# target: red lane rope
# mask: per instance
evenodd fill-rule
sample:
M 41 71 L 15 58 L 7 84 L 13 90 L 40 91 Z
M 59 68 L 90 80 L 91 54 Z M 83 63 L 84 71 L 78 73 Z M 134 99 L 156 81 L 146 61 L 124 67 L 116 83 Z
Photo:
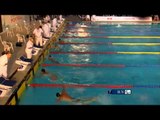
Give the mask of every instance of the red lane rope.
M 42 64 L 43 67 L 52 66 L 67 66 L 80 67 L 111 67 L 122 68 L 126 66 L 122 64 Z
M 104 44 L 111 45 L 112 45 L 112 42 L 89 42 L 91 43 L 87 42 L 86 43 L 80 42 L 66 42 L 62 43 L 58 43 L 62 45 L 69 44 L 83 44 L 90 45 L 95 44 L 99 44 L 106 45 Z
M 96 88 L 133 88 L 133 86 L 131 85 L 111 85 L 97 84 L 38 84 L 34 83 L 36 84 L 29 84 L 30 87 L 51 87 L 56 88 L 63 87 L 78 88 L 89 88 L 87 87 Z
M 50 54 L 117 54 L 117 52 L 50 52 Z

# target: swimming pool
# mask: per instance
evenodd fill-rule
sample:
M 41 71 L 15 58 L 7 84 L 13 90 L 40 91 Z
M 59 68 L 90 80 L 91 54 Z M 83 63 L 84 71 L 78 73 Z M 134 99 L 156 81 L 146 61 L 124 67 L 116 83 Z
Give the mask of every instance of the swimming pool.
M 34 79 L 32 81 L 31 86 L 27 88 L 27 89 L 22 96 L 18 104 L 21 105 L 87 105 L 154 105 L 160 105 L 160 97 L 158 94 L 160 91 L 160 72 L 159 74 L 160 66 L 160 59 L 159 52 L 160 48 L 159 43 L 160 24 L 142 25 L 122 25 L 118 28 L 117 25 L 110 25 L 90 24 L 88 28 L 84 30 L 90 33 L 90 37 L 82 37 L 84 38 L 76 37 L 61 37 L 65 42 L 65 44 L 60 44 L 61 49 L 60 51 L 56 51 L 53 49 L 50 50 L 50 55 L 61 64 L 54 64 L 49 60 L 47 56 L 44 62 L 37 72 Z M 96 97 L 96 101 L 88 101 L 68 102 L 62 101 L 57 103 L 56 93 L 62 90 L 63 85 L 65 85 L 67 91 L 71 96 L 75 98 L 82 99 L 92 98 Z M 41 75 L 40 69 L 44 68 L 49 72 L 58 76 L 58 80 L 51 80 L 50 77 Z M 111 90 L 131 90 L 131 94 L 107 94 Z M 74 25 L 67 27 L 68 30 L 72 30 L 72 32 L 77 29 Z M 139 37 L 133 38 L 136 36 L 146 36 L 138 38 Z M 159 36 L 155 39 L 154 36 Z

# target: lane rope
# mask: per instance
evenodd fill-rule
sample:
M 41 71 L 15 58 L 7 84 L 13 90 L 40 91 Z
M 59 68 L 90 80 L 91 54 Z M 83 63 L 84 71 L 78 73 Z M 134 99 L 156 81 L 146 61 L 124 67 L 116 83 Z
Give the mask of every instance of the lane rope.
M 98 45 L 116 45 L 119 46 L 117 45 L 124 46 L 160 46 L 160 43 L 119 43 L 105 42 L 84 42 L 86 43 L 80 42 L 65 42 L 63 43 L 59 43 L 60 45 L 73 44 L 77 45 L 81 44 L 90 45 L 95 45 L 93 44 Z
M 125 65 L 119 64 L 42 64 L 43 67 L 52 66 L 66 66 L 79 67 L 108 67 L 117 68 L 121 68 L 125 67 Z
M 160 37 L 160 36 L 87 36 L 83 37 L 77 36 L 63 36 L 60 38 L 126 38 L 126 39 L 131 38 L 135 38 L 144 39 L 142 38 L 148 39 L 146 38 L 151 39 L 149 38 L 155 39 L 159 39 Z
M 114 51 L 106 52 L 95 52 L 91 51 L 87 52 L 58 52 L 54 51 L 56 52 L 50 52 L 50 54 L 141 54 L 154 55 L 159 55 L 160 53 L 160 52 L 112 52 Z
M 43 84 L 33 83 L 35 84 L 30 84 L 27 86 L 32 87 L 51 87 L 56 88 L 63 87 L 78 88 L 90 88 L 88 87 L 93 88 L 133 88 L 133 86 L 131 85 L 112 85 L 98 84 Z
M 33 87 L 34 88 L 38 87 L 42 87 L 46 88 L 44 87 L 59 88 L 65 88 L 63 87 L 68 88 L 105 88 L 116 89 L 120 89 L 124 88 L 122 89 L 126 88 L 124 89 L 139 88 L 160 88 L 160 85 L 112 85 L 98 84 L 45 84 L 31 83 L 33 84 L 28 84 L 29 87 Z
M 76 67 L 104 67 L 117 68 L 132 67 L 160 67 L 160 64 L 149 64 L 151 65 L 147 64 L 125 64 L 127 65 L 123 64 L 42 64 L 43 67 L 56 66 L 61 66 Z

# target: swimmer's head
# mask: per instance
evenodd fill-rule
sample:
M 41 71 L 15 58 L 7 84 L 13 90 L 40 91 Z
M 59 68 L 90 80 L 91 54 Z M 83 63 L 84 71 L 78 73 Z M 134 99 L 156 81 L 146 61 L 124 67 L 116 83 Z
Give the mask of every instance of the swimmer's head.
M 46 71 L 46 70 L 42 68 L 41 71 L 41 72 L 45 73 Z
M 49 55 L 50 58 L 53 56 Z
M 56 93 L 56 97 L 60 97 L 60 93 Z

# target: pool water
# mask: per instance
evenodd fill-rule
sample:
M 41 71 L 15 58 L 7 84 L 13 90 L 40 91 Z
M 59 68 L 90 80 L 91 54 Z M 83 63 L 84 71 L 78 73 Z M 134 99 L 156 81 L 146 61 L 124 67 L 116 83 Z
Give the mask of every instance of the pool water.
M 31 84 L 39 84 L 43 85 L 47 84 L 54 85 L 51 87 L 44 86 L 42 87 L 28 87 L 22 96 L 18 104 L 21 105 L 160 105 L 160 98 L 159 94 L 160 90 L 160 56 L 151 54 L 102 54 L 101 52 L 159 52 L 160 46 L 132 46 L 114 45 L 108 44 L 108 42 L 117 43 L 159 43 L 160 39 L 150 38 L 71 38 L 62 38 L 65 42 L 78 43 L 85 43 L 83 44 L 65 44 L 59 45 L 61 48 L 59 53 L 64 52 L 100 52 L 95 54 L 74 54 L 70 53 L 64 54 L 57 54 L 51 53 L 50 55 L 61 64 L 64 64 L 61 66 L 56 66 L 55 64 L 52 66 L 42 66 L 40 67 Z M 156 36 L 160 35 L 160 24 L 142 25 L 121 25 L 121 27 L 117 27 L 117 25 L 110 25 L 90 24 L 88 28 L 84 29 L 92 36 Z M 86 100 L 75 102 L 67 102 L 65 101 L 57 102 L 56 92 L 61 92 L 62 88 L 53 86 L 56 84 L 61 85 L 72 85 L 71 87 L 67 87 L 66 90 L 70 96 L 79 99 L 84 99 Z M 98 87 L 98 85 L 129 85 L 133 87 L 129 88 L 125 88 L 131 90 L 131 94 L 124 95 L 118 94 L 108 94 L 108 91 L 117 88 L 102 87 Z M 49 72 L 57 76 L 57 80 L 52 80 L 51 77 L 41 75 L 41 69 L 44 68 Z M 53 64 L 48 58 L 47 56 L 43 64 Z M 69 30 L 78 29 L 73 26 L 71 26 L 66 28 Z M 74 64 L 78 64 L 80 65 L 84 64 L 87 66 L 66 66 L 69 65 L 73 65 Z M 105 44 L 84 44 L 87 43 L 95 43 L 100 42 Z M 94 85 L 93 87 L 88 87 L 82 85 Z M 51 48 L 50 52 L 54 52 L 55 50 Z M 93 101 L 91 101 L 91 98 L 97 98 Z M 104 66 L 106 65 L 116 65 L 114 66 Z M 88 66 L 93 64 L 96 66 Z M 75 84 L 78 87 L 74 87 Z M 153 86 L 158 85 L 155 87 Z

